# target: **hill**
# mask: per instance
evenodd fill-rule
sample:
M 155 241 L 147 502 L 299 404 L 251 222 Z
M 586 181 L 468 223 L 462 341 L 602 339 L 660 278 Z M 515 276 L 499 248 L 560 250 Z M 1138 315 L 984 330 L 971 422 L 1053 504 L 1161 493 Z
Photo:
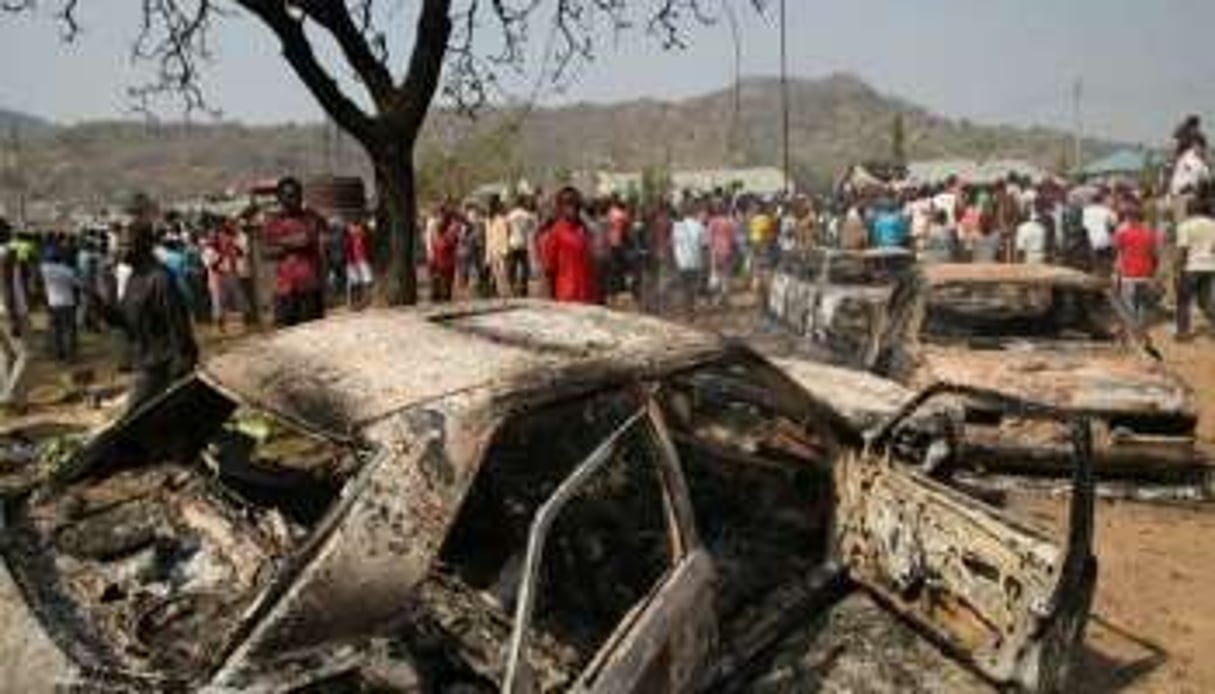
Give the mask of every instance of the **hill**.
M 473 122 L 441 110 L 433 113 L 419 147 L 419 167 L 428 178 L 458 176 L 459 187 L 519 175 L 546 181 L 556 172 L 596 169 L 634 171 L 650 166 L 688 168 L 774 165 L 780 161 L 780 86 L 774 79 L 751 79 L 733 88 L 679 101 L 637 100 L 612 104 L 583 103 L 551 108 L 490 110 Z M 28 198 L 98 205 L 122 199 L 136 189 L 167 198 L 191 197 L 290 172 L 305 175 L 326 170 L 368 175 L 366 163 L 354 144 L 321 125 L 244 126 L 237 124 L 151 124 L 127 122 L 94 122 L 64 127 L 32 127 L 23 145 L 19 174 L 0 177 L 0 199 L 7 200 L 16 186 L 24 186 Z M 791 159 L 799 181 L 821 186 L 851 162 L 890 156 L 891 132 L 896 114 L 903 114 L 907 155 L 913 159 L 956 156 L 976 158 L 1016 157 L 1054 168 L 1067 148 L 1066 134 L 1048 129 L 982 126 L 936 115 L 914 104 L 880 93 L 854 76 L 837 75 L 817 80 L 797 80 L 791 83 Z M 1089 153 L 1100 152 L 1109 145 L 1090 142 Z
M 19 137 L 42 136 L 55 128 L 53 124 L 41 118 L 16 111 L 0 108 L 0 135 L 7 139 L 15 135 Z

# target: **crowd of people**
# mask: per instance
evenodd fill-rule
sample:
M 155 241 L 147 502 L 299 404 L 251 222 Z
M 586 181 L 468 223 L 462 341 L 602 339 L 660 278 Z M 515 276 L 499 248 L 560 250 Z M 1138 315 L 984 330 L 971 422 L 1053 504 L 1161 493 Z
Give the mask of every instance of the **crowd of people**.
M 757 286 L 764 274 L 785 252 L 825 247 L 853 250 L 906 249 L 924 263 L 949 262 L 1050 263 L 1073 267 L 1112 281 L 1135 319 L 1146 324 L 1170 289 L 1175 301 L 1176 333 L 1181 340 L 1191 336 L 1191 308 L 1195 302 L 1215 324 L 1215 188 L 1207 161 L 1206 142 L 1196 117 L 1179 128 L 1171 173 L 1162 181 L 1126 181 L 1100 184 L 1014 175 L 980 184 L 952 177 L 932 185 L 908 185 L 898 181 L 859 188 L 842 183 L 832 195 L 764 198 L 722 190 L 642 203 L 610 195 L 586 201 L 571 187 L 550 196 L 520 195 L 509 208 L 496 196 L 485 206 L 470 201 L 462 209 L 449 202 L 440 205 L 424 224 L 432 300 L 523 295 L 536 290 L 559 301 L 610 303 L 629 293 L 642 310 L 690 312 L 699 304 L 721 304 L 734 286 Z
M 275 326 L 285 327 L 322 317 L 333 296 L 345 295 L 346 304 L 357 310 L 371 301 L 372 270 L 370 230 L 364 215 L 355 213 L 328 220 L 303 205 L 301 184 L 293 178 L 284 178 L 277 187 L 278 208 L 266 215 L 252 209 L 231 218 L 205 214 L 190 218 L 172 211 L 161 213 L 147 196 L 135 196 L 122 223 L 63 232 L 33 233 L 16 229 L 0 218 L 0 295 L 10 337 L 26 341 L 31 334 L 31 313 L 46 309 L 47 352 L 66 366 L 78 361 L 80 331 L 99 333 L 116 330 L 120 368 L 134 373 L 130 407 L 137 407 L 195 366 L 198 354 L 194 333 L 197 324 L 210 324 L 223 334 L 234 318 L 248 327 L 260 324 L 260 304 L 272 302 Z M 256 262 L 272 262 L 272 287 L 260 293 Z
M 586 200 L 578 189 L 566 186 L 547 198 L 541 194 L 520 195 L 508 206 L 496 195 L 483 205 L 473 200 L 461 207 L 449 201 L 440 204 L 423 223 L 431 300 L 439 302 L 460 298 L 519 297 L 535 293 L 560 301 L 610 304 L 629 294 L 642 309 L 661 310 L 669 290 L 686 305 L 688 298 L 699 295 L 701 282 L 719 297 L 730 285 L 731 279 L 771 263 L 778 253 L 780 201 L 716 191 L 715 195 L 687 196 L 680 205 L 664 199 L 644 204 L 614 194 Z
M 784 254 L 821 247 L 855 250 L 906 249 L 923 262 L 1056 263 L 1110 279 L 1137 321 L 1147 322 L 1171 292 L 1178 339 L 1189 338 L 1193 303 L 1215 324 L 1215 190 L 1200 122 L 1190 117 L 1178 130 L 1170 174 L 1160 181 L 1099 185 L 1015 176 L 981 184 L 950 178 L 933 185 L 839 185 L 832 195 L 763 197 L 727 190 L 660 196 L 644 202 L 611 194 L 587 200 L 573 187 L 482 201 L 444 202 L 419 222 L 430 301 L 538 295 L 558 301 L 611 304 L 629 300 L 642 311 L 689 314 L 701 306 L 723 304 L 735 288 L 756 288 Z M 12 337 L 28 335 L 32 308 L 46 307 L 49 352 L 65 364 L 77 359 L 78 332 L 119 328 L 124 365 L 137 372 L 132 407 L 164 388 L 196 361 L 195 323 L 209 323 L 222 333 L 234 316 L 249 326 L 260 324 L 260 304 L 272 304 L 274 324 L 282 328 L 321 318 L 332 305 L 344 302 L 357 311 L 371 303 L 375 266 L 374 225 L 363 211 L 325 217 L 304 205 L 302 184 L 290 176 L 278 182 L 274 211 L 252 209 L 233 217 L 161 213 L 147 197 L 136 196 L 125 223 L 67 233 L 29 234 L 0 220 L 0 295 Z M 270 263 L 271 286 L 260 292 L 258 263 Z

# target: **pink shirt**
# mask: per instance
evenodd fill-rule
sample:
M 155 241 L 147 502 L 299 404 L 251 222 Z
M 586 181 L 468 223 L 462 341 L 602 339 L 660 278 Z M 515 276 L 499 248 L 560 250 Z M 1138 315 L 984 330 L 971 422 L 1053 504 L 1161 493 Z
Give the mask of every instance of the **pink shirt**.
M 625 208 L 618 206 L 614 206 L 610 208 L 608 215 L 609 235 L 608 239 L 611 247 L 616 248 L 622 247 L 626 242 L 631 224 L 631 217 Z
M 723 214 L 711 218 L 708 225 L 709 243 L 712 256 L 715 261 L 720 262 L 728 261 L 732 255 L 735 238 L 735 226 L 733 220 Z

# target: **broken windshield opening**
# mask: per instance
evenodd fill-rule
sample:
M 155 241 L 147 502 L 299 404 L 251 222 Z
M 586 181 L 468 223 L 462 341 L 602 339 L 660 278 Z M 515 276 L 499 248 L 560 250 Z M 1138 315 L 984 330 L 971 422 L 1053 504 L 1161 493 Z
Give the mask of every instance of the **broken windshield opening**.
M 845 254 L 830 256 L 826 281 L 830 284 L 860 286 L 887 286 L 893 283 L 914 264 L 914 256 L 908 253 L 883 255 L 871 254 Z
M 106 434 L 84 451 L 68 478 L 36 492 L 9 512 L 13 542 L 7 549 L 6 562 L 51 631 L 89 666 L 188 680 L 215 665 L 246 614 L 337 499 L 343 486 L 364 456 L 349 446 L 308 434 L 268 414 L 242 407 L 200 380 L 192 380 Z
M 1092 288 L 1020 283 L 974 283 L 970 284 L 949 284 L 933 288 L 929 297 L 921 335 L 930 343 L 999 343 L 1018 340 L 1045 340 L 1107 343 L 1115 341 L 1123 335 L 1123 328 L 1115 308 L 1105 292 Z
M 825 420 L 812 416 L 804 398 L 784 384 L 778 372 L 764 363 L 742 359 L 713 364 L 680 374 L 665 382 L 661 395 L 662 408 L 686 474 L 701 539 L 715 559 L 720 579 L 716 608 L 725 642 L 743 641 L 765 614 L 764 601 L 774 590 L 809 574 L 826 556 L 832 509 L 831 469 L 836 455 L 836 439 Z
M 667 533 L 666 509 L 656 465 L 657 449 L 648 428 L 637 426 L 622 437 L 611 461 L 573 498 L 552 527 L 541 571 L 528 651 L 545 689 L 569 681 L 585 668 L 628 610 L 646 595 L 671 562 L 671 544 Z M 440 553 L 440 579 L 446 595 L 456 592 L 473 597 L 465 600 L 497 615 L 498 639 L 485 640 L 476 629 L 487 621 L 469 614 L 457 619 L 446 605 L 429 605 L 429 618 L 471 652 L 479 649 L 478 643 L 493 650 L 470 658 L 498 677 L 505 664 L 497 647 L 505 641 L 520 586 L 530 527 L 539 509 L 590 453 L 639 410 L 640 402 L 635 393 L 612 391 L 532 410 L 508 421 L 498 430 L 478 476 Z

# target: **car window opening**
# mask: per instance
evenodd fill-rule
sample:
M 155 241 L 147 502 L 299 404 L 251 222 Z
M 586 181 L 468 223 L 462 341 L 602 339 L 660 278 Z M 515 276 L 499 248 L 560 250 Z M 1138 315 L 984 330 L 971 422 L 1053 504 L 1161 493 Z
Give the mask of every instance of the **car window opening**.
M 41 592 L 47 604 L 70 605 L 57 625 L 68 640 L 85 646 L 86 659 L 101 668 L 185 678 L 212 667 L 249 607 L 266 590 L 335 501 L 364 456 L 347 446 L 305 433 L 268 414 L 242 407 L 197 379 L 171 392 L 166 398 L 122 425 L 109 438 L 89 447 L 70 482 L 39 491 L 11 512 L 16 551 L 40 557 L 39 561 L 9 562 L 9 566 L 24 566 L 28 574 L 17 578 L 29 590 Z M 156 434 L 167 430 L 192 432 L 189 436 L 171 437 Z
M 861 286 L 874 287 L 887 286 L 895 282 L 915 264 L 915 256 L 908 254 L 873 255 L 840 254 L 830 257 L 827 274 L 827 283 L 835 285 Z
M 762 599 L 778 587 L 795 582 L 826 559 L 833 502 L 830 471 L 835 452 L 835 439 L 830 429 L 805 427 L 795 409 L 779 400 L 782 388 L 763 365 L 748 363 L 712 365 L 674 378 L 663 389 L 662 404 L 688 479 L 701 539 L 716 560 L 722 589 L 716 608 L 725 642 L 747 633 L 751 625 L 767 613 Z
M 672 565 L 671 544 L 657 462 L 657 447 L 647 426 L 633 426 L 618 445 L 612 458 L 563 510 L 550 530 L 537 588 L 530 651 L 546 652 L 551 665 L 570 678 L 583 670 L 629 610 L 646 597 Z M 502 425 L 489 448 L 483 469 L 475 481 L 440 554 L 440 581 L 476 595 L 478 609 L 492 608 L 508 630 L 522 574 L 530 525 L 537 511 L 576 467 L 642 405 L 634 394 L 615 391 L 526 412 Z M 495 670 L 505 666 L 500 653 L 484 654 Z M 451 634 L 469 646 L 474 633 Z M 449 628 L 459 628 L 459 621 L 450 621 Z
M 1002 283 L 987 284 L 945 285 L 933 289 L 928 301 L 922 335 L 928 342 L 947 344 L 961 342 L 976 344 L 1021 340 L 1042 340 L 1100 342 L 1112 342 L 1123 336 L 1123 330 L 1115 308 L 1105 293 L 1089 288 Z

